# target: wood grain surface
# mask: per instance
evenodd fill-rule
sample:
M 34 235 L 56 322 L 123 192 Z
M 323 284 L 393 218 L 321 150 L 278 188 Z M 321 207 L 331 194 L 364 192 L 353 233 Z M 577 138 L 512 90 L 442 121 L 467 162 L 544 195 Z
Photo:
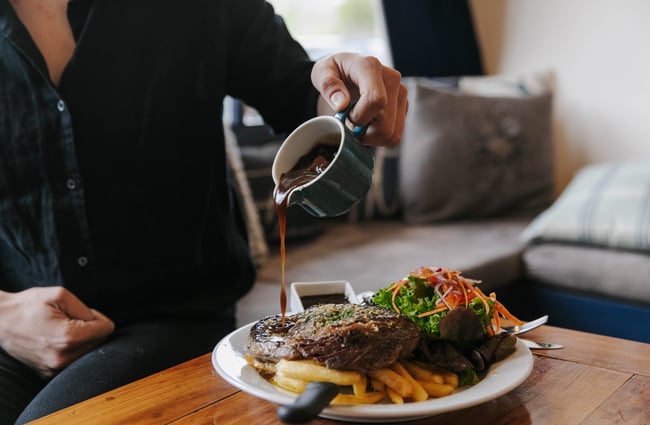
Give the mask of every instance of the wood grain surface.
M 505 395 L 474 407 L 401 424 L 433 424 L 514 425 L 535 424 L 572 425 L 621 424 L 650 425 L 650 344 L 646 344 L 549 326 L 543 326 L 525 335 L 529 339 L 563 344 L 565 348 L 558 350 L 534 350 L 534 368 L 524 383 Z M 210 352 L 200 357 L 62 410 L 31 423 L 35 425 L 62 424 L 70 425 L 79 424 L 220 424 L 281 424 L 276 415 L 277 406 L 238 390 L 222 379 L 212 368 Z M 348 423 L 317 418 L 310 425 Z

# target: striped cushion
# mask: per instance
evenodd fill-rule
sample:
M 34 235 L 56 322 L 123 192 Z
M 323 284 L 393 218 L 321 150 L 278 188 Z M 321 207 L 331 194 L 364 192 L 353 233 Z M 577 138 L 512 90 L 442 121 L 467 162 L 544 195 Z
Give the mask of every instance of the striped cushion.
M 555 203 L 533 221 L 523 233 L 524 240 L 531 243 L 547 241 L 566 242 L 650 252 L 650 161 L 608 162 L 589 165 L 581 169 Z

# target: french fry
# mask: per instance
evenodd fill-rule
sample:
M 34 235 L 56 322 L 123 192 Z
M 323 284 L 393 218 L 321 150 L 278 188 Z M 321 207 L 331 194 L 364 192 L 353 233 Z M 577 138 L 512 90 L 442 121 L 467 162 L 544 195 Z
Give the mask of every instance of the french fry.
M 459 384 L 457 375 L 450 371 L 438 368 L 414 359 L 395 362 L 391 366 L 364 374 L 354 371 L 331 369 L 312 360 L 281 360 L 275 364 L 260 362 L 247 355 L 246 360 L 248 364 L 266 374 L 270 382 L 279 387 L 297 393 L 302 393 L 309 382 L 331 382 L 345 388 L 334 399 L 330 404 L 343 405 L 374 404 L 382 402 L 401 404 L 412 401 L 422 401 L 432 398 L 444 397 L 453 393 Z
M 359 397 L 355 395 L 349 394 L 343 394 L 339 393 L 331 402 L 331 404 L 336 405 L 346 405 L 369 404 L 375 404 L 379 402 L 385 398 L 386 394 L 383 392 L 375 391 L 370 392 L 366 392 L 363 396 Z
M 422 386 L 429 396 L 436 398 L 446 396 L 452 393 L 456 389 L 452 386 L 447 384 L 439 384 L 434 382 L 422 381 L 418 381 L 421 386 Z
M 422 380 L 442 384 L 444 383 L 444 378 L 442 374 L 433 371 L 429 368 L 415 363 L 410 361 L 402 361 L 402 363 L 411 375 L 417 380 Z
M 445 384 L 451 385 L 454 389 L 458 388 L 459 384 L 459 379 L 457 374 L 452 372 L 447 372 L 443 373 L 443 377 Z
M 369 372 L 370 376 L 381 381 L 389 388 L 395 391 L 401 396 L 405 398 L 412 396 L 413 392 L 413 387 L 411 383 L 396 372 L 389 368 L 384 368 Z
M 271 382 L 279 387 L 286 389 L 290 391 L 298 393 L 302 393 L 305 389 L 308 383 L 307 381 L 288 377 L 275 374 L 271 379 Z
M 353 384 L 352 385 L 353 393 L 356 397 L 360 398 L 364 397 L 366 393 L 367 385 L 368 380 L 366 375 L 361 375 L 361 379 L 357 382 Z
M 385 391 L 385 384 L 381 381 L 375 378 L 370 377 L 371 384 L 371 388 L 376 391 Z
M 416 360 L 413 360 L 408 362 L 412 364 L 412 365 L 431 372 L 432 373 L 440 376 L 437 378 L 435 378 L 434 382 L 447 384 L 452 386 L 457 389 L 459 385 L 458 376 L 457 374 L 451 371 L 445 369 L 441 369 L 436 367 Z M 416 376 L 416 379 L 421 380 L 431 380 L 423 378 Z M 442 378 L 442 381 L 439 379 Z
M 391 365 L 391 369 L 393 370 L 408 381 L 409 381 L 413 388 L 412 394 L 411 398 L 415 401 L 424 401 L 428 399 L 429 395 L 425 389 L 413 378 L 405 367 L 399 362 L 396 362 Z
M 268 374 L 275 374 L 275 363 L 267 362 L 262 362 L 257 360 L 252 356 L 250 354 L 246 354 L 245 359 L 250 366 L 259 371 Z
M 331 382 L 341 386 L 352 385 L 362 379 L 361 373 L 354 371 L 346 371 L 328 368 L 310 360 L 287 360 L 281 359 L 276 366 L 276 375 L 309 381 Z
M 389 398 L 393 404 L 404 404 L 404 398 L 394 390 L 387 386 L 386 389 L 387 394 Z

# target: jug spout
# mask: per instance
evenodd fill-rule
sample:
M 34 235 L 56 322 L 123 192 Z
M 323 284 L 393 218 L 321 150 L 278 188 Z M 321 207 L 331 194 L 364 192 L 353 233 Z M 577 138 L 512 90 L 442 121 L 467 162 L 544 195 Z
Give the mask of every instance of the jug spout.
M 276 210 L 285 210 L 292 206 L 296 205 L 302 208 L 312 215 L 319 218 L 335 216 L 344 213 L 333 210 L 329 207 L 323 207 L 322 203 L 316 204 L 309 199 L 303 191 L 302 187 L 294 187 L 290 192 L 285 194 L 284 202 L 278 202 L 278 198 L 276 198 Z
M 294 205 L 298 205 L 302 206 L 305 201 L 305 198 L 302 189 L 302 187 L 297 187 L 292 189 L 290 193 L 288 195 L 287 204 L 287 208 Z

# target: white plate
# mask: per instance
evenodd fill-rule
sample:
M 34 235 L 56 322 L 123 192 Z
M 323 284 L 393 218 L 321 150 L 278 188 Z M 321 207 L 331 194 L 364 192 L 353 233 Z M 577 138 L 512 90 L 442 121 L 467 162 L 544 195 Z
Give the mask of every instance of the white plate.
M 389 404 L 380 404 L 349 406 L 329 406 L 321 412 L 320 417 L 338 420 L 360 422 L 390 422 L 411 420 L 470 407 L 496 398 L 514 389 L 526 379 L 532 370 L 533 357 L 530 351 L 522 342 L 518 340 L 515 352 L 502 361 L 493 365 L 484 379 L 476 385 L 462 389 L 449 396 L 420 402 L 412 402 L 401 405 Z M 213 350 L 212 357 L 213 367 L 227 382 L 247 393 L 278 404 L 291 404 L 296 396 L 276 387 L 259 375 L 257 371 L 248 365 L 245 359 L 249 331 L 253 322 L 234 331 L 222 339 Z

